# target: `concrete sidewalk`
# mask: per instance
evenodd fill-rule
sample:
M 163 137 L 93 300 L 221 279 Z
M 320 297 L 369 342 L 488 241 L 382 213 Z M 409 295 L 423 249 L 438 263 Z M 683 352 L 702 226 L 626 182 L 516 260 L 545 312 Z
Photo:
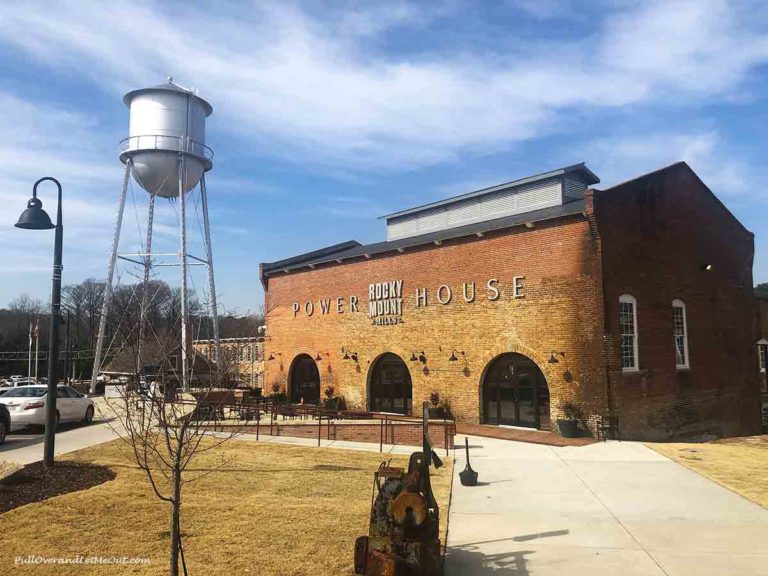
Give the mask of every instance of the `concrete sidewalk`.
M 74 425 L 62 425 L 61 430 L 57 431 L 55 439 L 55 455 L 57 456 L 118 438 L 108 424 L 95 422 L 91 425 L 85 426 L 80 424 Z M 15 432 L 7 436 L 6 441 L 0 448 L 0 460 L 17 463 L 23 465 L 43 460 L 43 453 L 44 433 Z
M 768 576 L 768 511 L 654 452 L 642 444 L 631 442 L 598 443 L 589 446 L 562 448 L 470 437 L 472 466 L 480 475 L 479 487 L 462 487 L 457 474 L 465 467 L 463 451 L 456 450 L 455 476 L 450 515 L 445 576 L 522 575 L 721 576 Z
M 95 423 L 89 426 L 77 425 L 64 426 L 56 435 L 55 452 L 57 456 L 116 439 L 118 436 L 108 423 Z M 9 435 L 4 445 L 0 446 L 0 460 L 17 463 L 23 465 L 42 460 L 44 433 L 21 432 Z M 346 449 L 370 452 L 379 452 L 379 444 L 336 440 L 321 439 L 321 447 L 326 448 Z M 258 442 L 317 448 L 317 439 L 282 436 L 272 436 L 262 433 Z M 421 448 L 416 446 L 383 444 L 382 455 L 393 454 L 409 455 Z M 245 441 L 256 441 L 255 434 L 237 434 L 234 439 Z M 118 429 L 122 429 L 118 421 L 114 420 L 111 424 Z M 208 432 L 212 435 L 227 436 L 222 433 Z M 445 450 L 438 450 L 441 456 L 445 454 Z

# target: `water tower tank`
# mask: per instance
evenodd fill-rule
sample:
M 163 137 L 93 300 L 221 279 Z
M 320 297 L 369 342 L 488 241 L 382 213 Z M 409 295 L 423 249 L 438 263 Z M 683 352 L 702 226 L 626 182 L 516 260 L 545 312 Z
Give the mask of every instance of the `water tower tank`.
M 135 177 L 142 188 L 161 197 L 175 197 L 179 195 L 179 175 L 178 162 L 181 151 L 185 165 L 184 194 L 195 187 L 204 172 L 212 168 L 213 153 L 205 144 L 205 120 L 212 112 L 212 106 L 194 93 L 175 84 L 169 78 L 167 82 L 153 87 L 131 91 L 125 95 L 124 102 L 130 111 L 130 137 L 122 141 L 120 159 L 125 163 L 129 158 L 133 165 Z

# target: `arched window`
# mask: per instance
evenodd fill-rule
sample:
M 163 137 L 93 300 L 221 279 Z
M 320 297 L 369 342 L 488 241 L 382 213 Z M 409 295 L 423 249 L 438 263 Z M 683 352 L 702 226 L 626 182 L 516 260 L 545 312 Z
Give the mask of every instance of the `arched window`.
M 638 336 L 637 327 L 637 303 L 635 297 L 625 294 L 620 296 L 619 300 L 620 308 L 620 353 L 621 367 L 623 371 L 637 371 L 639 367 Z
M 673 311 L 673 317 L 674 339 L 676 358 L 676 369 L 689 369 L 688 337 L 686 311 L 685 305 L 682 300 L 676 299 L 672 301 Z
M 402 414 L 412 414 L 412 383 L 410 373 L 404 361 L 398 356 L 392 353 L 385 353 L 376 360 L 371 370 L 369 392 L 369 410 L 377 412 L 390 412 Z
M 299 354 L 292 363 L 289 373 L 289 398 L 291 403 L 319 404 L 320 398 L 320 377 L 318 368 L 314 359 L 310 356 L 306 354 Z

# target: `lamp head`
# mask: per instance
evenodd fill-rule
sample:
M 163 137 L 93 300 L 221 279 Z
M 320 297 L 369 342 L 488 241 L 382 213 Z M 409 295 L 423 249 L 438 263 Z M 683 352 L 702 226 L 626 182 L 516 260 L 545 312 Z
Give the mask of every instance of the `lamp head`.
M 18 221 L 15 225 L 18 228 L 36 230 L 45 230 L 55 228 L 49 216 L 42 207 L 42 202 L 34 195 L 28 202 L 28 206 L 22 213 Z
M 464 351 L 458 351 L 454 349 L 449 359 L 449 361 L 454 362 L 458 360 L 458 356 L 461 355 L 462 357 L 466 355 Z
M 556 357 L 555 354 L 557 353 L 554 351 L 553 350 L 548 361 L 549 364 L 554 364 L 559 363 L 559 361 Z

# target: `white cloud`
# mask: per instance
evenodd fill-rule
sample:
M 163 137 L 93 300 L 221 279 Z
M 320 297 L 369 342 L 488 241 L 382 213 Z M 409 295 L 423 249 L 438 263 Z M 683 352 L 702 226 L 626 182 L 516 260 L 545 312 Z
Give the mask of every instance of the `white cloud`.
M 768 61 L 768 36 L 744 17 L 748 10 L 735 10 L 721 1 L 664 2 L 623 3 L 602 11 L 608 15 L 596 23 L 593 34 L 572 42 L 534 43 L 502 53 L 434 51 L 420 55 L 379 51 L 372 39 L 397 28 L 427 26 L 436 14 L 423 5 L 401 3 L 320 14 L 286 3 L 264 3 L 250 6 L 227 5 L 238 13 L 226 15 L 222 9 L 127 2 L 98 3 L 64 2 L 49 5 L 22 3 L 4 5 L 0 39 L 48 64 L 90 75 L 95 84 L 116 93 L 159 80 L 170 71 L 183 83 L 198 85 L 215 105 L 214 126 L 224 126 L 262 153 L 346 170 L 401 169 L 448 162 L 462 155 L 505 151 L 510 145 L 556 130 L 559 117 L 577 107 L 614 108 L 635 104 L 736 96 L 751 71 Z
M 732 200 L 755 193 L 759 188 L 755 186 L 755 182 L 766 181 L 766 176 L 731 153 L 716 130 L 684 133 L 660 132 L 639 135 L 606 137 L 588 142 L 584 147 L 585 155 L 595 159 L 593 167 L 601 177 L 602 183 L 597 187 L 608 187 L 638 176 L 644 173 L 682 160 L 687 162 L 716 194 Z

